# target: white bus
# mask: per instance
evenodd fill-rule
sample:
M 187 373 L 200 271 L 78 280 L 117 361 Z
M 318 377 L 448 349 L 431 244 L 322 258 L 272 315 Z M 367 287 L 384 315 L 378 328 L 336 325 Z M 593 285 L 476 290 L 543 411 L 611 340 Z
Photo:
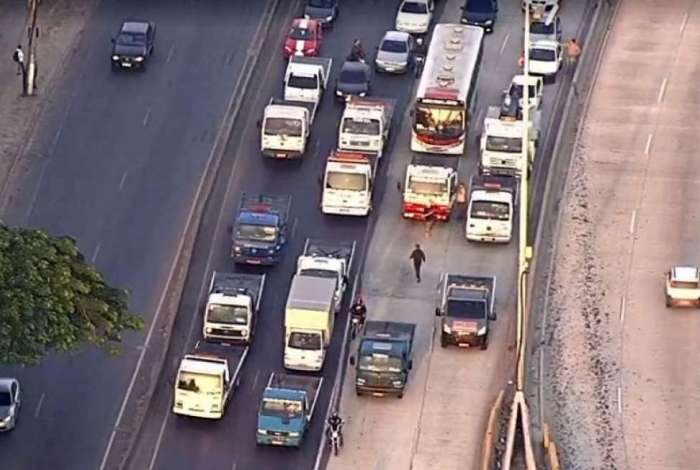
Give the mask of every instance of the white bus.
M 464 151 L 468 125 L 473 115 L 483 48 L 484 31 L 481 27 L 452 24 L 439 24 L 435 27 L 417 92 L 413 115 L 411 150 L 417 152 L 461 155 Z

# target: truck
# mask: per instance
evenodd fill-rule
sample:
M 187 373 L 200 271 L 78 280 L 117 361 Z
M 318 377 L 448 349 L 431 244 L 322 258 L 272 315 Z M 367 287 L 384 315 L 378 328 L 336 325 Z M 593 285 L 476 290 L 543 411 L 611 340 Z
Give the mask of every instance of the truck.
M 332 337 L 335 316 L 334 309 L 336 290 L 336 279 L 329 278 L 295 275 L 292 281 L 285 309 L 285 322 L 284 368 L 293 370 L 312 371 L 320 371 L 324 363 L 327 349 Z
M 251 343 L 260 310 L 260 304 L 265 283 L 266 275 L 231 273 L 221 273 L 214 271 L 210 283 L 208 299 L 205 308 L 203 326 L 203 336 L 206 341 L 212 341 L 249 344 Z
M 455 345 L 461 347 L 471 347 L 478 346 L 483 350 L 487 350 L 490 322 L 496 320 L 496 314 L 494 308 L 496 277 L 473 276 L 447 273 L 442 275 L 438 287 L 435 313 L 440 319 L 440 339 L 441 347 L 445 348 L 449 345 Z
M 271 98 L 264 110 L 264 114 L 260 124 L 261 132 L 261 153 L 268 157 L 286 159 L 301 158 L 304 154 L 318 105 L 316 102 L 290 101 Z
M 378 156 L 372 153 L 354 152 L 336 150 L 330 154 L 327 160 L 323 181 L 323 188 L 321 204 L 321 209 L 324 214 L 367 216 L 372 209 L 372 198 L 378 162 Z
M 263 393 L 258 413 L 256 439 L 258 445 L 272 445 L 300 447 L 312 420 L 324 378 L 305 375 L 296 375 L 272 372 Z
M 444 157 L 420 155 L 415 155 L 406 169 L 406 174 L 403 187 L 399 186 L 402 191 L 402 217 L 417 220 L 425 220 L 426 215 L 432 212 L 437 220 L 448 221 L 451 215 L 456 196 L 456 192 L 458 184 L 457 177 L 458 160 L 450 157 Z
M 522 141 L 524 123 L 515 116 L 502 115 L 500 106 L 488 107 L 480 142 L 481 159 L 480 164 L 480 173 L 487 175 L 500 175 L 521 177 Z M 529 127 L 528 170 L 534 160 L 539 133 L 540 113 L 538 111 L 531 114 L 532 119 Z
M 665 293 L 666 301 L 665 303 L 667 308 L 688 306 L 691 307 L 700 307 L 700 268 L 693 266 L 676 266 L 666 272 Z
M 385 147 L 389 139 L 396 100 L 384 98 L 370 98 L 355 96 L 350 96 L 347 101 L 340 122 L 338 140 L 338 150 L 369 152 L 376 154 L 377 158 L 381 158 Z
M 308 238 L 305 243 L 303 251 L 297 260 L 297 266 L 296 275 L 305 276 L 335 279 L 336 285 L 334 299 L 334 310 L 336 314 L 340 312 L 344 295 L 349 283 L 349 278 L 352 267 L 356 245 L 356 241 L 338 241 L 314 239 Z
M 509 243 L 512 237 L 517 196 L 517 179 L 510 177 L 488 176 L 475 176 L 471 178 L 469 202 L 467 209 L 467 217 L 465 233 L 467 240 L 474 241 L 500 243 Z
M 173 413 L 180 415 L 210 419 L 219 419 L 223 417 L 227 405 L 240 381 L 240 373 L 248 353 L 248 347 L 198 342 L 193 353 L 184 356 L 179 365 L 174 386 Z
M 243 193 L 233 228 L 231 256 L 236 264 L 273 265 L 279 262 L 288 237 L 288 226 L 291 209 L 291 196 Z
M 416 325 L 412 323 L 381 321 L 366 321 L 362 336 L 359 341 L 357 357 L 351 356 L 350 364 L 356 367 L 355 389 L 358 396 L 368 393 L 376 396 L 395 395 L 399 398 L 403 397 L 408 378 L 413 366 L 412 359 Z
M 326 89 L 331 71 L 332 63 L 332 59 L 329 58 L 317 57 L 291 56 L 284 75 L 284 99 L 290 101 L 295 101 L 310 102 L 319 104 Z

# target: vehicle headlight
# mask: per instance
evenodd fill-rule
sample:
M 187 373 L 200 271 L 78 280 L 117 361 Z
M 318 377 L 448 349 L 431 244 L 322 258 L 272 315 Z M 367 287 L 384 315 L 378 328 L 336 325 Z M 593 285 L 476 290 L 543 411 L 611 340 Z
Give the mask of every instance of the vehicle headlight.
M 360 97 L 364 97 L 366 96 L 366 92 L 360 92 L 359 95 Z
M 359 385 L 364 385 L 366 381 L 365 380 L 364 378 L 358 377 L 356 379 L 356 384 Z
M 330 16 L 325 17 L 325 21 L 327 22 L 331 22 L 333 20 L 333 16 L 332 15 Z
M 451 327 L 449 325 L 445 324 L 444 326 L 443 324 L 443 332 L 448 333 L 446 334 L 451 334 L 452 332 Z
M 276 248 L 271 248 L 269 249 L 268 250 L 268 254 L 272 255 L 273 254 L 274 254 L 276 250 L 274 249 Z
M 317 50 L 315 47 L 311 47 L 313 48 L 306 49 L 305 52 L 307 54 L 314 54 L 318 51 Z
M 247 336 L 248 334 L 248 330 L 245 328 L 241 329 L 240 328 L 240 332 L 242 336 Z
M 117 55 L 113 55 L 112 58 L 112 60 L 117 61 L 121 58 Z
M 142 56 L 138 56 L 134 58 L 134 61 L 139 62 L 143 61 L 144 59 L 144 57 Z
M 289 432 L 288 436 L 291 437 L 299 437 L 300 435 L 300 433 L 298 432 Z
M 234 250 L 236 253 L 240 253 L 241 252 L 241 248 L 240 246 L 236 246 L 235 245 Z
M 403 385 L 403 381 L 401 380 L 395 380 L 391 382 L 394 387 L 401 387 Z
M 487 329 L 484 325 L 484 327 L 480 328 L 477 333 L 477 336 L 482 336 L 486 334 Z
M 10 420 L 11 422 L 12 416 L 10 415 L 2 419 L 2 423 L 5 424 L 9 424 Z
M 493 25 L 493 20 L 486 20 L 484 24 L 487 26 L 489 26 Z
M 267 431 L 263 429 L 259 429 L 257 430 L 258 434 L 262 435 L 266 435 L 267 433 Z
M 343 95 L 342 91 L 338 90 L 336 90 L 336 96 L 341 96 Z
M 213 331 L 213 329 L 209 327 L 205 328 L 205 330 L 207 334 L 211 334 Z

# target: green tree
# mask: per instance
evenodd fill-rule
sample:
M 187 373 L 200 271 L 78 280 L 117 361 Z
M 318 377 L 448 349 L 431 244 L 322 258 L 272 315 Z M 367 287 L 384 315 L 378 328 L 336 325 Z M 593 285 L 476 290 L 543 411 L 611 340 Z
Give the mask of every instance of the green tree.
M 65 352 L 73 351 L 85 343 L 102 347 L 115 354 L 119 351 L 118 344 L 123 330 L 138 330 L 143 328 L 143 320 L 128 311 L 126 291 L 108 286 L 101 274 L 88 264 L 78 249 L 74 240 L 68 237 L 53 237 L 41 230 L 7 227 L 0 224 L 0 364 L 37 365 L 47 353 L 54 351 Z

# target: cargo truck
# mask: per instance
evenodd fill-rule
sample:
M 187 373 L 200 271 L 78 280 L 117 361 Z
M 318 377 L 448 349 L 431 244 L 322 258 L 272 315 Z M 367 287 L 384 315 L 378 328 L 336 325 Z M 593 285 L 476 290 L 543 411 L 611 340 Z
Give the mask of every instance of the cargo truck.
M 271 265 L 277 264 L 287 243 L 289 218 L 291 207 L 291 196 L 279 196 L 243 193 L 234 225 L 231 256 L 236 264 Z
M 331 153 L 327 161 L 323 181 L 323 189 L 321 205 L 322 213 L 327 214 L 362 216 L 367 216 L 372 209 L 372 198 L 378 161 L 377 155 L 372 153 L 352 152 L 338 150 Z
M 286 69 L 284 80 L 284 99 L 290 101 L 297 101 L 310 102 L 319 104 L 326 89 L 331 71 L 332 63 L 332 58 L 313 57 L 291 56 Z
M 370 98 L 351 96 L 347 100 L 343 114 L 340 121 L 338 141 L 338 150 L 357 151 L 376 154 L 377 158 L 381 158 L 390 136 L 393 114 L 396 100 L 384 98 Z
M 432 213 L 437 220 L 447 221 L 450 217 L 456 197 L 458 160 L 451 157 L 444 157 L 416 155 L 406 169 L 406 174 L 403 187 L 399 186 L 402 191 L 402 217 L 417 220 L 425 220 L 427 214 Z
M 524 123 L 515 116 L 502 115 L 500 106 L 488 107 L 480 143 L 480 150 L 481 154 L 480 169 L 481 174 L 511 176 L 520 177 L 522 170 L 522 141 L 524 129 Z M 540 113 L 537 111 L 530 114 L 531 118 L 529 129 L 528 158 L 528 168 L 530 168 L 535 156 L 536 149 L 539 133 Z
M 472 241 L 499 243 L 509 243 L 512 237 L 517 197 L 517 179 L 510 177 L 484 176 L 473 176 L 470 183 L 470 194 L 467 212 L 467 217 L 465 233 L 467 240 Z
M 265 108 L 263 118 L 260 123 L 261 131 L 261 151 L 263 155 L 272 158 L 289 159 L 300 158 L 304 155 L 318 105 L 314 102 L 288 101 L 271 98 L 269 103 Z

